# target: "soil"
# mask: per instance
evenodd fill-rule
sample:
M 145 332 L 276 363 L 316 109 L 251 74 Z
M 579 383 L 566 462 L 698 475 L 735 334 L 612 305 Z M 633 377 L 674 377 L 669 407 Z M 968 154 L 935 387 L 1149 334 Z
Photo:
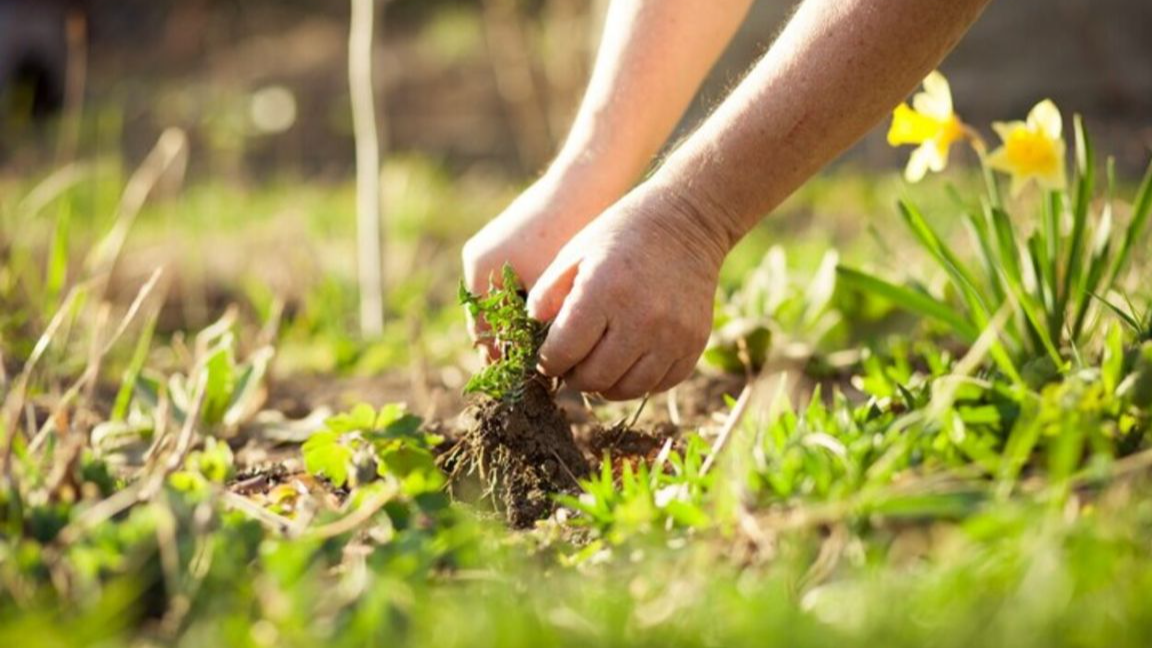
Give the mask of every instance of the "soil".
M 555 510 L 554 493 L 579 493 L 577 480 L 598 469 L 605 456 L 611 457 L 613 474 L 618 475 L 625 464 L 654 463 L 669 439 L 673 440 L 672 450 L 678 450 L 684 433 L 716 424 L 715 413 L 724 409 L 724 396 L 738 395 L 746 379 L 740 376 L 696 374 L 678 390 L 678 425 L 669 419 L 668 395 L 654 396 L 635 421 L 631 411 L 616 410 L 613 414 L 622 418 L 617 424 L 604 424 L 605 413 L 594 404 L 591 410 L 580 395 L 566 388 L 555 394 L 545 381 L 530 383 L 522 399 L 512 404 L 485 399 L 466 407 L 458 389 L 435 383 L 428 386 L 426 402 L 413 410 L 425 417 L 427 428 L 446 440 L 436 450 L 441 467 L 452 476 L 452 492 L 457 498 L 478 503 L 491 501 L 510 526 L 526 529 Z M 359 402 L 418 402 L 410 374 L 398 372 L 363 378 L 341 378 L 295 376 L 270 383 L 269 406 L 299 419 L 321 408 L 341 410 Z M 237 478 L 236 489 L 263 491 L 302 475 L 297 440 L 273 442 L 258 435 L 237 452 L 237 461 L 248 480 Z M 270 473 L 260 467 L 279 463 L 286 474 Z M 465 409 L 463 417 L 451 415 Z
M 656 424 L 650 431 L 627 427 L 623 423 L 611 428 L 596 426 L 590 430 L 577 441 L 583 447 L 587 447 L 589 452 L 599 461 L 607 455 L 614 460 L 629 461 L 633 463 L 640 461 L 650 464 L 654 462 L 666 443 L 671 439 L 675 449 L 680 436 L 680 430 L 673 424 L 665 422 Z
M 527 384 L 524 394 L 515 401 L 484 400 L 473 406 L 471 413 L 474 422 L 465 432 L 450 460 L 453 476 L 477 474 L 512 528 L 526 528 L 551 514 L 555 509 L 554 494 L 579 492 L 578 480 L 588 474 L 589 466 L 574 440 L 569 422 L 553 399 L 551 391 L 543 380 L 533 380 Z

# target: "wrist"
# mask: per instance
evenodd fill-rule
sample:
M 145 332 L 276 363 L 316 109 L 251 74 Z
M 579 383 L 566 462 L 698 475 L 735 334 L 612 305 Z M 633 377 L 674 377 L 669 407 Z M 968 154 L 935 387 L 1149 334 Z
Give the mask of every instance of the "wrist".
M 533 190 L 545 198 L 554 207 L 547 210 L 554 225 L 573 235 L 590 223 L 629 192 L 634 186 L 635 178 L 609 163 L 601 163 L 599 154 L 589 151 L 581 156 L 570 156 L 558 158 L 537 181 Z
M 663 169 L 645 183 L 647 190 L 661 196 L 673 218 L 678 220 L 680 226 L 686 228 L 700 238 L 712 256 L 719 259 L 720 263 L 747 232 L 744 221 L 728 202 L 722 199 L 719 194 L 700 182 L 694 182 L 692 178 L 678 175 Z
M 693 258 L 706 261 L 709 268 L 717 273 L 736 241 L 718 217 L 713 205 L 702 201 L 690 191 L 686 191 L 683 186 L 657 182 L 652 179 L 640 185 L 630 197 L 648 205 L 647 209 L 638 210 L 640 215 L 651 226 L 670 235 L 684 245 L 686 254 Z

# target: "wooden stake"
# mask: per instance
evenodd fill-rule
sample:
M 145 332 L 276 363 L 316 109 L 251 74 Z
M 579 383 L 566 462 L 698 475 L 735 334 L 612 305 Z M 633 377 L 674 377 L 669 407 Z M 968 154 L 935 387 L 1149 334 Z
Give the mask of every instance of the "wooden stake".
M 375 0 L 351 0 L 351 22 L 349 40 L 349 78 L 356 152 L 357 190 L 358 254 L 361 334 L 367 337 L 374 337 L 382 334 L 384 318 L 383 291 L 383 239 L 381 223 L 380 158 L 372 69 L 372 48 L 375 17 L 374 12 Z

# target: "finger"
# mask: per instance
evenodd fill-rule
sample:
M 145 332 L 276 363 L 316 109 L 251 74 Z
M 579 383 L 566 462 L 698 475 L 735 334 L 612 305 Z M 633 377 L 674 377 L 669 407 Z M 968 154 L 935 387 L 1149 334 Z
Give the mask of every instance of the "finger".
M 551 325 L 546 338 L 540 349 L 539 358 L 540 369 L 546 376 L 557 377 L 563 376 L 585 359 L 599 343 L 608 326 L 608 321 L 602 310 L 584 295 L 577 293 L 570 297 Z
M 590 393 L 599 393 L 611 389 L 630 369 L 641 357 L 643 349 L 638 340 L 630 339 L 619 331 L 609 328 L 595 347 L 565 378 L 565 383 L 583 392 Z
M 636 399 L 652 392 L 660 385 L 672 366 L 670 362 L 656 355 L 649 353 L 640 358 L 621 378 L 613 387 L 602 393 L 607 399 L 619 401 Z
M 678 385 L 691 376 L 695 369 L 698 360 L 691 358 L 683 358 L 674 362 L 662 380 L 656 386 L 652 393 L 660 393 L 668 390 Z
M 579 268 L 579 260 L 566 260 L 559 258 L 548 267 L 530 291 L 527 302 L 528 315 L 539 321 L 546 322 L 558 317 L 567 299 L 573 288 Z

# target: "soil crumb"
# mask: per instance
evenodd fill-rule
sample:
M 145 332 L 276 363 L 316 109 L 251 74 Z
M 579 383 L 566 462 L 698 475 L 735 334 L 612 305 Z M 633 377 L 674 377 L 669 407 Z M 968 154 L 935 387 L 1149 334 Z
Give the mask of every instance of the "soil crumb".
M 596 426 L 589 430 L 578 440 L 597 461 L 602 461 L 606 455 L 613 459 L 625 459 L 633 461 L 642 461 L 651 465 L 669 440 L 673 441 L 673 449 L 678 449 L 679 429 L 670 423 L 665 422 L 656 424 L 649 430 L 629 428 L 622 423 L 610 428 Z
M 528 382 L 521 398 L 513 402 L 486 399 L 473 407 L 472 416 L 474 422 L 464 434 L 460 449 L 463 454 L 454 461 L 455 472 L 476 473 L 504 513 L 510 526 L 524 529 L 551 514 L 555 508 L 552 494 L 579 492 L 578 479 L 588 475 L 588 465 L 574 441 L 571 428 L 564 414 L 556 405 L 548 388 L 541 379 Z

